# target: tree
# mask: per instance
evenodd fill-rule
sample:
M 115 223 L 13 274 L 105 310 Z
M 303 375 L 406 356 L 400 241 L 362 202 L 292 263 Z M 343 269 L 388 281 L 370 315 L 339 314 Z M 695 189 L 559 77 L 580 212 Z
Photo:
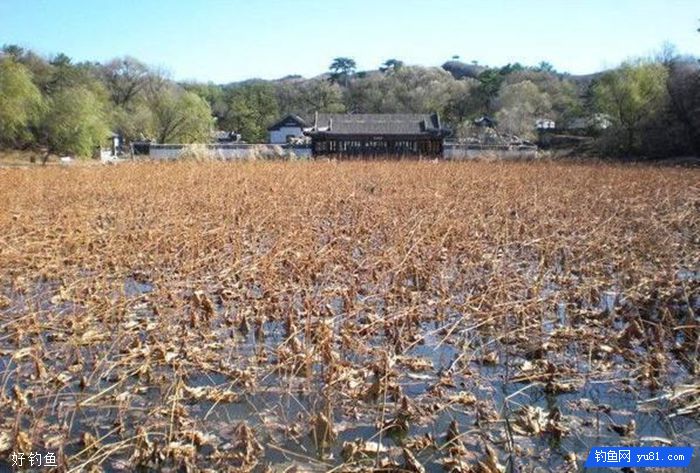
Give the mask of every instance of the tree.
M 208 142 L 213 125 L 213 120 L 210 107 L 204 100 L 197 95 L 175 86 L 161 88 L 151 97 L 149 105 L 152 113 L 152 123 L 151 127 L 153 135 L 158 143 L 185 143 Z
M 679 124 L 682 129 L 686 150 L 680 151 L 700 155 L 700 64 L 691 58 L 677 60 L 671 63 L 668 69 L 669 73 L 667 84 L 667 88 L 669 99 L 669 108 L 674 120 Z
M 330 81 L 334 83 L 342 83 L 346 88 L 348 85 L 350 76 L 356 71 L 356 64 L 353 59 L 345 57 L 338 57 L 334 59 L 329 68 L 331 72 Z
M 490 115 L 495 112 L 495 101 L 498 95 L 502 85 L 508 76 L 517 73 L 524 71 L 526 69 L 519 63 L 517 62 L 512 64 L 510 63 L 500 68 L 489 68 L 479 73 L 478 78 L 480 85 L 475 92 L 478 100 L 481 104 L 481 113 Z
M 662 44 L 660 48 L 654 55 L 653 61 L 661 64 L 670 69 L 673 63 L 678 62 L 681 56 L 676 46 L 672 43 L 667 41 Z
M 503 76 L 506 76 L 513 73 L 518 72 L 525 70 L 525 67 L 520 64 L 519 62 L 514 62 L 516 63 L 508 63 L 507 65 L 503 66 L 499 69 L 499 73 Z
M 59 67 L 66 67 L 71 65 L 71 58 L 67 56 L 67 55 L 63 53 L 59 53 L 53 57 L 49 63 L 54 66 Z
M 2 48 L 2 53 L 13 58 L 17 61 L 21 60 L 21 59 L 25 54 L 25 50 L 21 46 L 12 44 L 5 44 Z
M 161 119 L 166 108 L 164 103 L 173 89 L 178 90 L 177 86 L 173 85 L 164 72 L 148 68 L 137 61 L 130 58 L 112 60 L 107 66 L 101 66 L 99 75 L 107 86 L 106 99 L 111 103 L 110 116 L 114 131 L 118 133 L 126 143 L 147 139 L 156 139 L 160 122 L 155 115 L 155 111 L 161 112 Z M 141 70 L 142 65 L 146 74 L 137 73 L 133 70 Z
M 389 59 L 380 66 L 379 70 L 384 73 L 393 73 L 401 69 L 404 65 L 403 61 L 395 59 Z
M 13 146 L 25 143 L 32 139 L 29 127 L 35 125 L 40 116 L 43 103 L 41 93 L 32 81 L 31 73 L 11 56 L 6 58 L 0 58 L 0 143 Z
M 128 111 L 122 107 L 114 106 L 110 108 L 109 120 L 112 124 L 112 130 L 119 134 L 119 135 L 125 143 L 144 140 L 151 138 L 155 135 L 153 130 L 154 118 L 153 113 L 149 105 L 145 102 L 140 102 L 130 107 Z
M 555 73 L 556 71 L 553 65 L 550 63 L 546 61 L 541 61 L 534 69 L 535 71 L 540 72 Z
M 343 97 L 343 101 L 347 106 L 347 110 L 352 113 L 378 113 L 394 111 L 392 107 L 396 102 L 393 98 L 393 87 L 394 79 L 385 76 L 375 75 L 370 77 L 354 80 L 344 92 Z
M 135 59 L 127 56 L 126 57 L 114 59 L 103 66 L 103 76 L 113 101 L 115 105 L 120 106 L 127 107 L 133 103 L 135 99 L 146 86 L 150 71 L 146 65 Z
M 450 124 L 454 127 L 458 126 L 466 120 L 476 119 L 480 111 L 480 104 L 476 93 L 479 83 L 476 79 L 469 78 L 465 78 L 453 82 L 450 86 L 448 98 L 443 111 L 445 122 Z
M 94 93 L 85 87 L 80 86 L 60 90 L 50 98 L 48 111 L 45 117 L 42 129 L 43 141 L 51 152 L 64 154 L 73 154 L 78 156 L 87 157 L 92 155 L 96 147 L 100 146 L 107 138 L 109 131 L 104 105 Z
M 267 127 L 273 123 L 279 116 L 279 107 L 274 87 L 270 84 L 259 82 L 253 82 L 236 87 L 228 91 L 226 102 L 228 107 L 221 124 L 226 129 L 240 133 L 243 139 L 249 142 L 265 142 Z
M 495 108 L 494 103 L 505 77 L 496 69 L 488 69 L 478 74 L 478 79 L 480 83 L 476 91 L 477 99 L 480 104 L 481 113 L 492 114 Z
M 228 105 L 226 102 L 226 94 L 223 86 L 210 82 L 206 83 L 192 82 L 185 82 L 180 85 L 187 91 L 195 93 L 209 104 L 211 111 L 216 123 L 215 125 L 219 128 L 225 125 L 226 118 L 228 110 Z
M 528 80 L 504 86 L 497 97 L 500 109 L 496 115 L 499 125 L 505 132 L 527 139 L 532 139 L 536 138 L 535 129 L 535 123 L 538 118 L 546 117 L 551 111 L 551 102 L 548 95 L 542 92 L 533 82 Z
M 429 111 L 444 112 L 452 96 L 465 94 L 464 86 L 468 84 L 470 89 L 472 82 L 462 81 L 455 81 L 449 73 L 439 68 L 429 68 L 414 66 L 404 66 L 392 74 L 384 75 L 377 74 L 353 81 L 345 91 L 345 101 L 347 109 L 352 112 L 361 113 L 422 113 Z
M 50 69 L 49 77 L 44 86 L 45 93 L 51 95 L 61 89 L 82 87 L 88 89 L 102 101 L 106 102 L 108 99 L 108 92 L 99 74 L 99 68 L 88 62 L 73 64 L 70 58 L 63 54 L 59 54 L 49 63 Z
M 640 146 L 640 133 L 643 123 L 651 118 L 665 106 L 667 99 L 666 84 L 668 73 L 664 65 L 652 63 L 626 63 L 619 68 L 604 75 L 593 87 L 594 102 L 597 110 L 610 116 L 613 122 L 613 137 L 619 137 L 621 131 L 623 139 L 614 145 L 618 152 L 622 152 L 627 154 L 639 152 Z
M 529 81 L 535 84 L 540 91 L 548 95 L 552 110 L 548 112 L 547 117 L 555 121 L 560 125 L 567 123 L 572 119 L 580 117 L 584 114 L 584 107 L 575 84 L 567 78 L 551 72 L 532 69 L 527 69 L 510 74 L 505 79 L 504 84 L 510 85 L 525 81 Z
M 280 115 L 291 113 L 307 118 L 312 118 L 315 112 L 343 113 L 346 109 L 343 100 L 343 92 L 338 84 L 333 84 L 326 80 L 316 79 L 285 81 L 275 85 L 276 96 Z
M 2 49 L 2 55 L 9 56 L 22 65 L 30 72 L 34 83 L 42 92 L 46 92 L 51 81 L 54 68 L 42 57 L 29 50 L 26 50 L 19 46 L 15 45 L 5 45 Z

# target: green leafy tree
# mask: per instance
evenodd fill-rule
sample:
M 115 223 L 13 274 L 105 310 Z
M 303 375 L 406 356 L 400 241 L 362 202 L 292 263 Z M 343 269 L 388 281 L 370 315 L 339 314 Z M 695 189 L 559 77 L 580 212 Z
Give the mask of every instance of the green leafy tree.
M 330 76 L 330 82 L 342 84 L 346 87 L 348 86 L 350 77 L 356 72 L 356 63 L 352 58 L 342 57 L 337 57 L 332 62 L 329 68 L 331 73 Z
M 119 134 L 124 142 L 129 143 L 136 141 L 145 140 L 154 136 L 153 129 L 154 117 L 151 109 L 146 102 L 140 102 L 130 107 L 128 111 L 123 107 L 114 106 L 110 108 L 110 121 L 112 124 L 112 130 Z
M 479 87 L 475 91 L 477 98 L 481 105 L 481 113 L 490 115 L 496 111 L 496 100 L 499 94 L 501 87 L 508 76 L 526 70 L 521 64 L 516 62 L 512 64 L 508 64 L 500 68 L 487 69 L 479 74 L 477 77 L 480 83 Z
M 48 62 L 52 65 L 58 67 L 66 67 L 71 65 L 72 59 L 64 53 L 60 53 L 56 55 Z
M 216 120 L 219 127 L 225 117 L 227 108 L 225 92 L 223 86 L 215 84 L 211 82 L 207 83 L 191 82 L 186 82 L 181 84 L 184 89 L 188 91 L 196 94 L 206 101 L 209 105 Z
M 89 157 L 108 137 L 109 129 L 104 103 L 90 90 L 84 87 L 74 87 L 60 90 L 50 98 L 48 111 L 44 119 L 43 130 L 43 140 L 50 152 L 61 154 L 72 154 L 83 157 Z
M 50 95 L 64 88 L 76 88 L 80 87 L 88 89 L 106 103 L 108 99 L 108 92 L 99 74 L 99 69 L 91 63 L 87 62 L 73 64 L 68 56 L 59 53 L 50 63 L 51 70 L 49 80 L 45 84 L 45 92 Z
M 401 69 L 404 65 L 403 61 L 395 59 L 389 59 L 380 66 L 379 70 L 384 73 L 393 73 Z
M 47 92 L 50 84 L 53 78 L 53 71 L 54 67 L 44 58 L 31 51 L 16 45 L 4 45 L 2 49 L 2 55 L 12 57 L 17 62 L 23 65 L 31 74 L 33 82 L 39 89 L 43 93 Z
M 42 110 L 43 100 L 40 92 L 33 82 L 29 71 L 12 57 L 0 58 L 0 143 L 15 146 L 29 142 L 32 138 L 29 128 L 36 124 Z
M 504 80 L 504 76 L 496 69 L 488 69 L 479 74 L 478 79 L 480 84 L 475 92 L 478 101 L 480 105 L 480 109 L 481 113 L 490 114 L 494 113 L 495 107 L 494 102 L 497 97 Z
M 618 152 L 631 154 L 639 152 L 642 125 L 657 114 L 665 105 L 668 99 L 666 86 L 668 71 L 663 65 L 652 63 L 640 63 L 634 64 L 626 63 L 619 68 L 606 74 L 600 78 L 593 88 L 594 102 L 598 110 L 610 116 L 613 122 L 612 136 L 619 139 L 615 146 Z
M 20 61 L 24 56 L 26 52 L 21 46 L 13 44 L 5 44 L 2 48 L 3 55 L 13 57 L 16 61 Z
M 194 93 L 185 91 L 177 87 L 163 87 L 152 99 L 150 106 L 152 113 L 152 132 L 157 142 L 162 143 L 187 143 L 208 142 L 213 125 L 213 120 L 210 107 L 204 100 Z
M 536 71 L 540 72 L 555 73 L 556 71 L 553 65 L 550 63 L 546 61 L 542 61 L 533 69 Z
M 499 73 L 504 76 L 525 70 L 525 67 L 521 64 L 518 62 L 514 62 L 516 63 L 510 63 L 504 66 L 499 69 Z
M 239 86 L 230 90 L 226 101 L 228 106 L 225 116 L 220 125 L 228 130 L 235 131 L 242 135 L 243 140 L 250 142 L 265 142 L 267 138 L 267 129 L 279 116 L 279 105 L 274 87 L 270 84 L 259 82 L 255 82 Z

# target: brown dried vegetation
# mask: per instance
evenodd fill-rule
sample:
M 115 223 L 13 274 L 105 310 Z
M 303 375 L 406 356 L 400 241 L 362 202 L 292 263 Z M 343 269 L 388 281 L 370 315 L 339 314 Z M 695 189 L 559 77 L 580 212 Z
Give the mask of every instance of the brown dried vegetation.
M 413 471 L 500 472 L 512 468 L 571 471 L 595 442 L 698 444 L 700 261 L 700 174 L 699 170 L 540 163 L 257 163 L 144 164 L 64 169 L 0 170 L 0 463 L 10 450 L 54 450 L 64 469 L 204 469 L 238 471 Z

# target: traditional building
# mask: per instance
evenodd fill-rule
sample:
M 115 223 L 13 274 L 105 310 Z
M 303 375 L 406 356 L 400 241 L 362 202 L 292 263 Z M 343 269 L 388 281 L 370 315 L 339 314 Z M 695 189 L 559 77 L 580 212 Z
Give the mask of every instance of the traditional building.
M 297 115 L 289 114 L 268 128 L 270 144 L 287 144 L 295 138 L 304 137 L 304 129 L 308 126 L 304 120 Z
M 317 113 L 312 127 L 304 132 L 312 139 L 312 155 L 317 156 L 360 157 L 397 157 L 408 156 L 441 157 L 443 152 L 443 141 L 451 132 L 447 129 L 442 127 L 439 115 L 435 113 L 429 114 L 335 114 Z

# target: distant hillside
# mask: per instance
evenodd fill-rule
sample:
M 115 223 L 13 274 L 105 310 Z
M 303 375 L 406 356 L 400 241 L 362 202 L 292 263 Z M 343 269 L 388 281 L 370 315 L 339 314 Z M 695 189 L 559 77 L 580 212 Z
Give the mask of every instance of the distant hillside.
M 481 73 L 492 68 L 488 66 L 463 62 L 458 60 L 450 60 L 441 65 L 438 69 L 441 69 L 451 74 L 454 79 L 458 79 L 470 78 L 477 79 Z M 267 80 L 258 78 L 252 78 L 220 85 L 233 87 L 243 85 L 265 82 L 276 84 L 286 84 L 302 83 L 311 80 L 330 80 L 331 73 L 325 72 L 312 77 L 307 77 L 297 74 L 292 74 L 276 79 Z M 584 89 L 588 87 L 592 81 L 604 74 L 607 70 L 594 73 L 579 75 L 572 74 L 564 72 L 553 72 L 556 76 L 571 81 L 580 89 Z M 369 70 L 359 71 L 355 74 L 355 78 L 362 78 L 371 77 L 384 74 L 378 69 L 373 69 Z M 426 67 L 426 69 L 431 69 L 431 67 Z

